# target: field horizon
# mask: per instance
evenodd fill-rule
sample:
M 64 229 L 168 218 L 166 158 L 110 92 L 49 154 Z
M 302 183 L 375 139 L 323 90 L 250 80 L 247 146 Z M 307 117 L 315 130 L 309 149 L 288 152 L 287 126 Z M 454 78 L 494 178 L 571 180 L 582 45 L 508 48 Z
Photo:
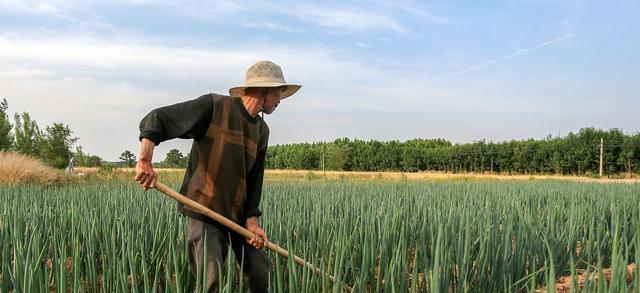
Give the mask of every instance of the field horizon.
M 471 180 L 504 181 L 543 180 L 559 180 L 579 182 L 620 183 L 632 184 L 635 183 L 640 183 L 640 175 L 636 174 L 619 174 L 618 176 L 601 178 L 584 176 L 570 175 L 526 174 L 478 173 L 449 173 L 432 171 L 424 172 L 404 172 L 382 171 L 377 172 L 357 171 L 333 171 L 311 170 L 291 170 L 283 169 L 279 170 L 267 169 L 265 172 L 265 181 L 294 180 L 305 180 L 309 181 L 318 180 L 387 180 L 391 181 L 398 180 L 421 181 L 442 181 Z M 93 174 L 100 171 L 100 167 L 75 167 L 75 173 Z M 186 169 L 182 168 L 154 168 L 159 174 L 174 173 L 184 173 Z M 114 172 L 129 173 L 133 174 L 136 168 L 114 168 Z

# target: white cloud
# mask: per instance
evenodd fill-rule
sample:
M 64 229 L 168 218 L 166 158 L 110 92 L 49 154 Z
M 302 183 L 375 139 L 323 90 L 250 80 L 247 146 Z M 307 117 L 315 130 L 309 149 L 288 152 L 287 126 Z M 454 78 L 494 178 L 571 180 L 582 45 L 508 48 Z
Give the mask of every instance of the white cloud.
M 36 39 L 12 39 L 0 37 L 0 58 L 4 60 L 19 60 L 42 64 L 87 67 L 106 70 L 163 68 L 171 70 L 182 69 L 188 70 L 203 67 L 202 60 L 211 60 L 215 58 L 220 58 L 215 64 L 225 63 L 230 64 L 238 61 L 246 55 L 219 51 L 206 51 L 187 48 L 160 47 L 140 45 L 135 43 L 116 43 L 112 41 L 85 37 L 72 38 L 60 38 L 40 40 Z
M 350 6 L 344 6 L 339 8 L 324 6 L 313 3 L 301 3 L 295 2 L 292 6 L 285 9 L 281 9 L 279 12 L 293 16 L 304 22 L 311 22 L 318 26 L 333 29 L 337 29 L 346 31 L 369 30 L 386 30 L 404 33 L 408 31 L 402 25 L 392 18 L 386 15 L 376 13 L 356 7 Z
M 251 6 L 246 4 L 251 2 L 227 0 L 203 1 L 196 1 L 190 0 L 184 1 L 162 0 L 135 0 L 129 1 L 125 0 L 116 2 L 122 4 L 160 6 L 168 7 L 172 12 L 198 18 L 207 18 L 225 16 L 247 9 Z
M 4 1 L 0 1 L 0 8 L 6 11 L 19 11 L 34 14 L 49 14 L 54 15 L 59 12 L 59 4 L 55 1 L 32 1 L 10 0 L 6 0 Z
M 11 111 L 17 112 L 28 111 L 42 126 L 55 122 L 68 123 L 81 139 L 79 143 L 89 152 L 113 161 L 125 149 L 135 150 L 138 121 L 152 108 L 191 99 L 207 92 L 225 93 L 230 86 L 242 83 L 243 73 L 250 64 L 261 59 L 270 59 L 281 65 L 288 81 L 303 84 L 303 88 L 292 103 L 287 102 L 286 108 L 297 113 L 293 117 L 314 111 L 334 111 L 339 108 L 373 111 L 384 110 L 389 100 L 386 92 L 375 90 L 401 83 L 402 77 L 387 76 L 384 71 L 336 55 L 332 52 L 321 48 L 288 48 L 266 44 L 242 44 L 235 48 L 182 48 L 148 43 L 144 40 L 120 41 L 81 36 L 58 38 L 2 36 L 0 40 L 0 88 L 10 103 Z M 272 143 L 282 143 L 294 139 L 293 125 L 281 125 L 277 114 L 273 122 L 280 130 L 272 138 Z M 184 151 L 188 151 L 188 144 L 172 144 L 168 146 L 180 147 Z M 308 123 L 303 119 L 297 123 Z
M 263 29 L 267 29 L 275 31 L 282 31 L 286 32 L 301 33 L 305 31 L 303 30 L 294 28 L 275 21 L 257 21 L 250 19 L 246 17 L 242 17 L 241 22 L 243 26 L 251 28 Z
M 135 4 L 155 5 L 169 7 L 173 12 L 199 18 L 209 18 L 214 17 L 228 19 L 243 19 L 244 26 L 267 28 L 273 30 L 298 32 L 302 29 L 279 23 L 277 17 L 282 16 L 292 17 L 302 22 L 325 28 L 342 31 L 379 30 L 385 30 L 403 33 L 407 31 L 400 23 L 385 13 L 378 13 L 362 8 L 360 4 L 356 5 L 345 5 L 340 2 L 334 3 L 324 2 L 320 3 L 311 1 L 287 1 L 279 3 L 274 3 L 270 1 L 255 1 L 247 2 L 226 0 L 224 1 L 123 1 Z M 416 15 L 424 17 L 429 15 L 424 11 L 406 4 L 392 5 Z
M 85 2 L 81 1 L 57 1 L 53 0 L 39 1 L 30 1 L 10 0 L 8 1 L 0 1 L 0 8 L 6 11 L 35 15 L 39 15 L 50 16 L 68 22 L 77 28 L 84 29 L 92 29 L 112 31 L 116 29 L 110 23 L 104 20 L 94 12 L 84 7 Z
M 0 67 L 0 78 L 6 79 L 19 78 L 43 77 L 53 76 L 52 72 L 47 70 L 28 68 L 22 68 L 12 69 L 8 67 Z
M 192 48 L 150 44 L 142 40 L 123 42 L 85 37 L 50 38 L 46 39 L 39 37 L 30 38 L 4 37 L 0 36 L 0 66 L 12 69 L 12 75 L 29 73 L 52 79 L 77 78 L 89 78 L 98 83 L 109 83 L 136 80 L 144 80 L 155 83 L 188 81 L 225 87 L 241 82 L 244 70 L 255 61 L 263 59 L 270 59 L 282 64 L 288 79 L 294 82 L 312 81 L 316 84 L 331 85 L 335 88 L 349 89 L 349 84 L 366 84 L 375 80 L 384 72 L 368 65 L 364 65 L 326 49 L 301 47 L 297 48 L 255 43 L 239 44 L 232 48 Z M 338 72 L 342 77 L 336 78 Z M 32 71 L 35 67 L 40 71 Z
M 241 19 L 241 24 L 250 27 L 259 27 L 277 31 L 300 32 L 305 29 L 286 24 L 287 20 L 281 21 L 282 16 L 293 18 L 300 22 L 339 32 L 352 32 L 377 30 L 404 33 L 409 31 L 391 13 L 387 13 L 388 7 L 405 14 L 421 17 L 425 17 L 437 22 L 447 21 L 433 16 L 415 4 L 402 2 L 390 3 L 374 1 L 375 6 L 366 8 L 360 2 L 353 5 L 337 2 L 323 2 L 287 1 L 280 3 L 259 0 L 250 2 L 227 0 L 209 1 L 127 0 L 105 1 L 101 0 L 88 2 L 75 0 L 65 1 L 48 0 L 44 1 L 21 1 L 13 0 L 0 2 L 0 8 L 21 13 L 51 16 L 68 22 L 77 27 L 88 29 L 115 31 L 119 29 L 96 13 L 95 7 L 106 6 L 128 6 L 132 9 L 138 9 L 146 7 L 161 7 L 170 13 L 208 21 L 234 21 Z
M 451 19 L 439 16 L 432 13 L 421 3 L 416 2 L 412 1 L 400 0 L 391 1 L 383 0 L 368 0 L 367 2 L 375 3 L 377 5 L 384 7 L 392 8 L 405 13 L 423 18 L 436 23 L 447 24 L 452 24 L 453 22 Z

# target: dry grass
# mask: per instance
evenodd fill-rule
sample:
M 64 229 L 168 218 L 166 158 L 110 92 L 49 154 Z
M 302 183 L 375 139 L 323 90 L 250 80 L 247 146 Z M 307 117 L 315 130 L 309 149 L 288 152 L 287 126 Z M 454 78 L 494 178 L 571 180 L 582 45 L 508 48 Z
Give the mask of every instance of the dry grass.
M 302 181 L 343 180 L 366 181 L 400 181 L 404 180 L 413 181 L 434 181 L 438 182 L 447 181 L 515 181 L 538 180 L 560 180 L 582 182 L 607 183 L 640 183 L 640 178 L 618 179 L 614 179 L 604 178 L 600 179 L 587 177 L 575 176 L 551 175 L 519 175 L 497 174 L 457 173 L 457 174 L 438 172 L 373 172 L 339 171 L 297 170 L 265 170 L 265 181 Z M 154 168 L 161 180 L 174 180 L 180 183 L 186 169 L 174 168 Z M 111 179 L 122 179 L 131 180 L 135 174 L 135 168 L 116 168 L 111 171 L 115 178 Z M 88 168 L 76 167 L 74 173 L 95 174 L 99 172 L 100 168 Z
M 305 179 L 309 180 L 318 179 L 334 179 L 375 180 L 385 180 L 438 181 L 477 180 L 500 181 L 548 180 L 561 180 L 583 182 L 614 183 L 640 183 L 640 179 L 596 179 L 587 177 L 554 175 L 518 175 L 496 174 L 459 173 L 457 174 L 438 172 L 361 172 L 339 171 L 327 171 L 289 170 L 265 170 L 265 180 L 288 180 Z
M 11 185 L 32 183 L 48 185 L 58 183 L 66 180 L 66 176 L 60 171 L 47 166 L 40 161 L 36 159 L 19 153 L 0 151 L 0 184 L 6 184 Z

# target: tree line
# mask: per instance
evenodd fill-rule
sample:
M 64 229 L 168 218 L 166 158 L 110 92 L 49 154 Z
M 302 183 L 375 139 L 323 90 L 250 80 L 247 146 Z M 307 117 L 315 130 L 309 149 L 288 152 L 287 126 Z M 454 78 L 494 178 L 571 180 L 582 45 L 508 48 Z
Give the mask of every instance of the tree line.
M 382 141 L 341 138 L 331 142 L 303 143 L 269 146 L 267 153 L 266 167 L 272 169 L 337 170 L 348 171 L 399 171 L 403 172 L 436 171 L 457 173 L 468 172 L 482 173 L 489 172 L 515 174 L 533 174 L 596 175 L 599 171 L 600 139 L 604 141 L 603 161 L 605 174 L 638 173 L 640 169 L 640 133 L 626 134 L 619 129 L 603 130 L 589 127 L 581 129 L 576 133 L 571 133 L 562 137 L 548 137 L 541 139 L 514 140 L 502 142 L 489 142 L 482 140 L 471 143 L 455 144 L 443 139 L 415 139 L 404 141 Z
M 46 126 L 43 131 L 28 112 L 14 113 L 14 124 L 9 120 L 8 109 L 8 102 L 4 98 L 0 103 L 0 151 L 13 151 L 34 157 L 53 167 L 62 169 L 68 166 L 69 160 L 73 159 L 74 166 L 87 167 L 101 167 L 117 165 L 132 167 L 136 164 L 136 156 L 129 149 L 122 152 L 117 163 L 108 162 L 96 155 L 92 155 L 84 151 L 82 146 L 74 146 L 79 138 L 74 136 L 69 126 L 58 122 Z M 171 168 L 186 168 L 189 156 L 185 156 L 176 149 L 171 149 L 164 160 L 154 164 L 158 167 Z
M 455 144 L 444 139 L 415 139 L 404 141 L 383 141 L 342 138 L 329 142 L 289 144 L 270 146 L 267 151 L 266 169 L 338 170 L 345 171 L 399 171 L 403 172 L 436 171 L 457 173 L 466 172 L 484 173 L 489 172 L 514 174 L 551 174 L 594 175 L 599 173 L 600 139 L 604 141 L 603 161 L 605 174 L 640 173 L 640 133 L 626 134 L 620 129 L 603 130 L 589 127 L 562 137 L 547 137 L 543 139 L 514 140 L 502 142 L 489 142 L 482 140 L 471 143 Z M 0 101 L 0 150 L 11 150 L 35 157 L 56 168 L 65 168 L 72 156 L 76 166 L 95 167 L 110 164 L 97 156 L 86 153 L 81 146 L 75 146 L 75 152 L 71 149 L 77 141 L 68 125 L 57 123 L 47 126 L 42 130 L 28 112 L 14 113 L 14 126 L 9 121 L 7 99 Z M 178 149 L 171 149 L 162 162 L 154 163 L 155 167 L 186 168 L 189 155 L 183 155 Z M 126 149 L 121 155 L 119 165 L 135 166 L 136 156 Z
M 28 112 L 18 113 L 14 113 L 14 125 L 11 124 L 7 113 L 8 107 L 7 99 L 3 99 L 0 103 L 0 151 L 15 151 L 20 153 L 38 158 L 52 167 L 63 168 L 67 166 L 69 159 L 73 154 L 71 147 L 79 139 L 71 135 L 73 134 L 68 125 L 57 122 L 47 126 L 42 130 Z

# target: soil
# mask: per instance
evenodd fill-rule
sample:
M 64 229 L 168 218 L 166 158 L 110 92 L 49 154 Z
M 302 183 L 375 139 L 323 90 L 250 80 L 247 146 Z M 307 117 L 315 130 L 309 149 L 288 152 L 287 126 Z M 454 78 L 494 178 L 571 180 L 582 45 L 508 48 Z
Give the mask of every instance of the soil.
M 561 293 L 566 293 L 571 292 L 572 282 L 573 284 L 571 276 L 565 276 L 560 278 L 556 284 L 556 292 Z M 581 290 L 583 287 L 586 280 L 597 281 L 599 276 L 599 272 L 591 272 L 588 277 L 585 272 L 577 277 L 578 287 Z M 626 279 L 628 285 L 633 281 L 634 277 L 635 263 L 627 265 L 627 275 Z M 603 269 L 602 272 L 606 279 L 607 283 L 611 280 L 611 269 Z M 544 293 L 548 292 L 547 288 L 541 288 L 536 290 L 537 293 Z

